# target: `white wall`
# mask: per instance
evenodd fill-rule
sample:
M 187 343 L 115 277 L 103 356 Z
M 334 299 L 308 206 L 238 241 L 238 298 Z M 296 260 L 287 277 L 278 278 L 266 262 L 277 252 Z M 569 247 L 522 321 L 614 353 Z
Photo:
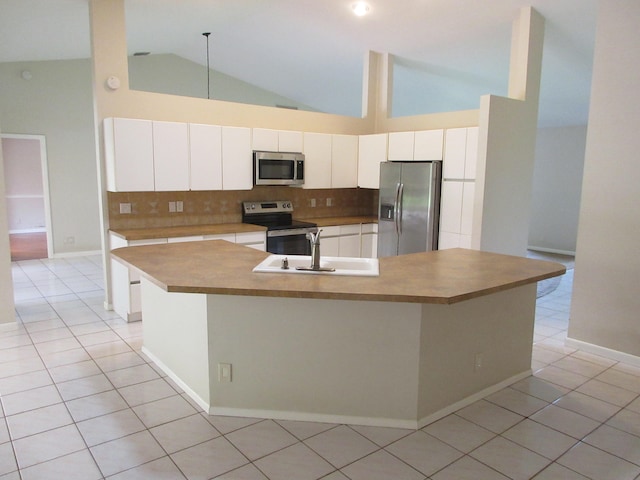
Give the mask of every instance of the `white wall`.
M 562 253 L 575 254 L 582 182 L 587 126 L 575 126 L 539 129 L 537 134 L 529 238 L 529 247 L 538 250 Z
M 68 60 L 60 61 L 0 63 L 0 120 L 5 134 L 43 134 L 46 138 L 51 206 L 53 254 L 76 252 L 100 250 L 100 230 L 94 129 L 93 124 L 93 107 L 90 60 Z M 33 75 L 30 80 L 23 79 L 21 74 L 26 69 Z M 64 239 L 71 237 L 75 239 L 74 244 L 65 244 Z
M 640 124 L 640 90 L 637 85 L 640 74 L 640 3 L 636 0 L 601 0 L 599 6 L 589 122 L 587 138 L 571 315 L 568 335 L 571 339 L 631 355 L 640 362 L 640 234 L 640 136 L 637 129 Z
M 7 222 L 5 196 L 4 192 L 5 188 L 2 148 L 2 139 L 0 136 L 0 285 L 3 285 L 0 289 L 0 324 L 15 322 L 15 317 L 12 276 L 11 271 L 11 260 L 8 229 Z

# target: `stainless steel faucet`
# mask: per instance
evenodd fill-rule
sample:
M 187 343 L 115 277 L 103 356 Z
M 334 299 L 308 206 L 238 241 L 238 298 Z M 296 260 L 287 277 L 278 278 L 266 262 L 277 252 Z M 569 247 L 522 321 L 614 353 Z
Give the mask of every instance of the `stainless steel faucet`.
M 322 229 L 321 229 L 314 233 L 311 232 L 307 233 L 307 237 L 310 241 L 311 247 L 311 269 L 316 270 L 320 270 L 320 256 L 321 258 L 320 249 L 320 236 Z

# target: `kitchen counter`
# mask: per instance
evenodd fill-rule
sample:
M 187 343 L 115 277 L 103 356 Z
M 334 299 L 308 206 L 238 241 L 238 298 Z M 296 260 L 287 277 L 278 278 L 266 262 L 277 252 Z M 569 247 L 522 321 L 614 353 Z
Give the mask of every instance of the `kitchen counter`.
M 112 258 L 140 270 L 144 329 L 143 351 L 208 414 L 409 428 L 420 428 L 530 375 L 537 281 L 562 274 L 566 269 L 561 264 L 461 249 L 430 252 L 380 259 L 380 277 L 345 277 L 251 272 L 268 254 L 220 240 L 130 247 L 112 251 Z
M 215 235 L 233 233 L 245 233 L 266 231 L 266 227 L 256 225 L 241 223 L 234 223 L 230 224 L 189 225 L 181 226 L 127 229 L 118 229 L 110 230 L 110 233 L 129 241 L 149 239 L 184 237 L 196 235 Z
M 421 303 L 451 304 L 532 283 L 563 274 L 566 268 L 561 264 L 463 249 L 454 249 L 391 257 L 379 259 L 380 277 L 341 277 L 325 275 L 288 275 L 265 273 L 253 273 L 252 269 L 270 254 L 217 240 L 209 241 L 121 248 L 111 252 L 115 258 L 143 272 L 157 285 L 169 292 L 326 299 Z
M 378 223 L 378 218 L 374 216 L 349 216 L 345 217 L 338 216 L 334 217 L 314 218 L 303 219 L 305 221 L 316 223 L 320 227 L 331 226 L 346 225 L 357 224 Z

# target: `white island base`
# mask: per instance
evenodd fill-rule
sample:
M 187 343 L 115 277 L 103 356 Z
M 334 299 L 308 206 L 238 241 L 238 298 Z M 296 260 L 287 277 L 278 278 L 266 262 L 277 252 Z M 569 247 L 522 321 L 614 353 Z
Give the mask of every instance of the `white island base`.
M 452 304 L 430 304 L 186 293 L 169 293 L 142 277 L 142 302 L 144 314 L 144 352 L 209 414 L 408 428 L 419 428 L 529 375 L 530 371 L 536 295 L 535 283 Z M 219 377 L 220 365 L 231 365 L 231 378 Z

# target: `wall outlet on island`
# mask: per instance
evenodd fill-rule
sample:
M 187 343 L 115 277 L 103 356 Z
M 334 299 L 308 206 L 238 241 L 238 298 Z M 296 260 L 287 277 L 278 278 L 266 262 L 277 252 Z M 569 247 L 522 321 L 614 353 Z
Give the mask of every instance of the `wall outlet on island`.
M 232 365 L 228 363 L 218 363 L 218 382 L 232 382 Z
M 474 363 L 474 371 L 477 371 L 481 369 L 483 365 L 483 354 L 481 353 L 477 353 L 475 354 Z

